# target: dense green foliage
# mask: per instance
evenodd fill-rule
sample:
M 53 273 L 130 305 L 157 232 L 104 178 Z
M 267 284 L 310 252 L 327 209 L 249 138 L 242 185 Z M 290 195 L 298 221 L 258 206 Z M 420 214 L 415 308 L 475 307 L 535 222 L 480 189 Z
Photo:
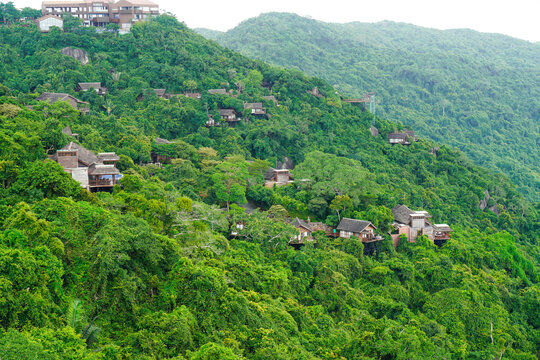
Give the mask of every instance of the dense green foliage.
M 0 225 L 0 359 L 482 359 L 486 358 L 533 359 L 540 354 L 539 221 L 537 208 L 522 197 L 507 178 L 474 165 L 464 154 L 441 145 L 437 158 L 428 152 L 435 144 L 424 139 L 408 147 L 388 145 L 384 136 L 398 125 L 377 118 L 355 106 L 343 104 L 326 82 L 292 70 L 282 70 L 251 60 L 203 39 L 170 17 L 163 15 L 150 22 L 133 26 L 131 33 L 120 37 L 113 32 L 97 33 L 91 28 L 41 34 L 33 26 L 0 27 Z M 60 132 L 67 124 L 79 137 L 79 143 L 93 151 L 116 151 L 124 177 L 111 193 L 87 193 L 56 163 L 45 158 L 73 139 Z M 362 242 L 354 239 L 334 239 L 317 232 L 317 243 L 296 251 L 287 245 L 296 230 L 285 221 L 287 215 L 321 220 L 334 225 L 342 215 L 371 220 L 385 237 L 373 256 L 364 256 Z M 399 203 L 428 210 L 436 221 L 448 221 L 456 230 L 451 240 L 440 249 L 423 237 L 415 244 L 403 241 L 396 251 L 386 233 L 392 220 L 388 209 Z M 203 127 L 209 113 L 217 117 L 217 107 L 224 106 L 243 112 L 242 101 L 257 102 L 270 92 L 261 84 L 270 82 L 280 106 L 264 101 L 269 117 L 259 120 L 244 112 L 244 121 L 235 127 Z M 269 165 L 287 156 L 296 161 L 294 185 L 265 189 L 262 175 Z M 68 92 L 90 103 L 90 114 L 83 115 L 61 101 L 51 105 L 34 100 L 41 91 Z M 100 81 L 110 90 L 104 98 L 91 91 L 79 95 L 73 91 L 78 81 Z M 171 93 L 200 90 L 203 98 L 157 98 L 148 88 L 165 88 Z M 90 62 L 86 66 L 58 51 L 66 45 L 87 50 Z M 487 189 L 500 214 L 477 207 Z M 149 163 L 151 150 L 173 159 L 162 167 Z M 204 90 L 220 87 L 234 90 L 238 96 L 208 95 Z M 239 205 L 249 201 L 261 208 L 248 215 Z M 373 120 L 383 135 L 374 138 L 368 130 Z M 234 238 L 230 229 L 240 220 L 246 225 Z M 163 147 L 152 140 L 157 136 L 175 141 Z M 305 92 L 316 85 L 322 91 L 322 99 Z
M 330 24 L 290 14 L 271 13 L 247 20 L 225 34 L 201 30 L 202 34 L 232 49 L 273 64 L 301 70 L 308 74 L 326 79 L 345 96 L 361 96 L 365 93 L 375 91 L 377 100 L 376 113 L 384 118 L 410 125 L 420 134 L 433 140 L 459 148 L 478 164 L 498 170 L 511 178 L 525 196 L 534 201 L 540 200 L 540 62 L 540 45 L 496 34 L 483 34 L 468 30 L 452 30 L 442 31 L 386 21 L 373 24 L 364 23 Z

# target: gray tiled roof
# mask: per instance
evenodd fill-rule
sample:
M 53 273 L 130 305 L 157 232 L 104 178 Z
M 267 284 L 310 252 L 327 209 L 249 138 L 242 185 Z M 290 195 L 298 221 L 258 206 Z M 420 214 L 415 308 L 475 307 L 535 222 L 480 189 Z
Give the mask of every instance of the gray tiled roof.
M 372 223 L 368 221 L 353 219 L 347 218 L 343 218 L 340 222 L 336 230 L 345 231 L 356 233 L 359 233 L 365 229 L 368 225 L 370 225 L 374 227 Z

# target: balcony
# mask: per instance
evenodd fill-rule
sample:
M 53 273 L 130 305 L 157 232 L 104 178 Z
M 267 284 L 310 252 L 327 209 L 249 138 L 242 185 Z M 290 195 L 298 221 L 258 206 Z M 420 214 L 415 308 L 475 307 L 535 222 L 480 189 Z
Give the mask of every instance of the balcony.
M 89 180 L 89 186 L 92 187 L 110 187 L 114 186 L 113 180 L 111 179 L 92 179 L 94 180 Z

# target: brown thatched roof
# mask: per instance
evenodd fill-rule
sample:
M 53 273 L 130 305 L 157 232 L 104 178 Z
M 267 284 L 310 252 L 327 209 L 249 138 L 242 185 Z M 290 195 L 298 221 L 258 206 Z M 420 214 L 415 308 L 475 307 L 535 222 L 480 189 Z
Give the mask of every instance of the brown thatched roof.
M 395 221 L 396 221 L 403 224 L 409 224 L 410 220 L 410 215 L 414 212 L 406 206 L 404 205 L 398 205 L 391 209 L 391 210 L 394 216 Z
M 117 155 L 113 152 L 108 152 L 106 153 L 100 153 L 97 155 L 98 159 L 100 162 L 107 161 L 116 161 L 120 160 L 119 156 Z
M 84 91 L 88 90 L 92 88 L 96 90 L 94 91 L 99 91 L 101 87 L 101 83 L 99 82 L 80 82 L 82 83 L 78 83 L 78 88 L 83 91 Z
M 209 88 L 208 93 L 213 94 L 225 94 L 223 95 L 227 94 L 227 90 L 225 89 L 210 89 Z
M 62 101 L 66 101 L 70 98 L 76 101 L 77 103 L 88 104 L 88 103 L 82 101 L 69 94 L 65 93 L 54 93 L 44 92 L 35 100 L 43 101 L 47 101 L 51 104 L 56 102 L 57 101 L 61 100 Z
M 218 109 L 220 115 L 222 116 L 226 116 L 235 115 L 236 113 L 237 112 L 233 109 Z
M 367 226 L 372 225 L 375 229 L 375 227 L 371 222 L 367 221 L 360 220 L 347 218 L 343 218 L 337 227 L 337 230 L 344 231 L 352 232 L 355 233 L 359 233 L 364 230 Z
M 260 103 L 245 103 L 244 105 L 244 109 L 263 109 L 263 104 L 259 102 Z
M 313 230 L 310 224 L 304 220 L 300 219 L 297 216 L 296 219 L 290 224 L 293 226 L 298 227 L 302 227 L 312 232 Z
M 161 138 L 157 137 L 159 138 L 155 138 L 154 140 L 156 144 L 171 144 L 172 142 L 166 139 Z
M 120 174 L 120 172 L 115 166 L 111 164 L 112 165 L 99 164 L 95 163 L 91 165 L 90 165 L 88 169 L 88 174 L 91 175 L 116 175 Z

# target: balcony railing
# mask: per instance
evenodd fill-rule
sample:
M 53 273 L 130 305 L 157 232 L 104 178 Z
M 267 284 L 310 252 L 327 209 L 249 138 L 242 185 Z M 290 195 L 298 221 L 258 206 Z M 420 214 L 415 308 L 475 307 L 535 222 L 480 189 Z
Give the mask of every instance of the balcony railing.
M 110 187 L 114 186 L 112 179 L 95 179 L 93 180 L 89 180 L 89 185 L 92 187 L 103 187 L 110 186 Z

